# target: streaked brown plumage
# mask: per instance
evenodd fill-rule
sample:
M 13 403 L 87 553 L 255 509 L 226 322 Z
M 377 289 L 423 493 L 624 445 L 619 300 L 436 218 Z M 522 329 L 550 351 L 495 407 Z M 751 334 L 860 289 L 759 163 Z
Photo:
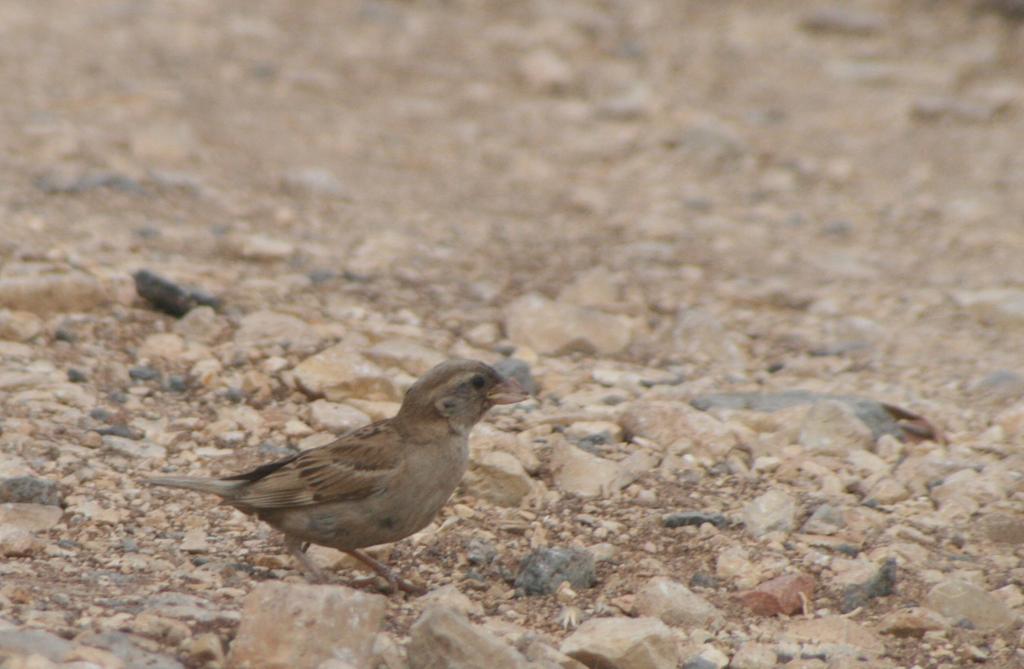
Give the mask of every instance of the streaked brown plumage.
M 514 380 L 503 379 L 495 370 L 480 361 L 454 360 L 442 363 L 426 373 L 408 390 L 397 416 L 355 430 L 326 445 L 243 473 L 219 479 L 172 477 L 149 479 L 151 485 L 181 488 L 216 494 L 226 503 L 255 516 L 284 533 L 289 550 L 316 579 L 323 576 L 304 552 L 302 544 L 309 543 L 338 548 L 365 563 L 387 579 L 392 589 L 419 590 L 396 576 L 385 566 L 357 549 L 400 540 L 427 526 L 449 498 L 465 472 L 468 462 L 468 433 L 492 405 L 519 402 L 528 396 Z

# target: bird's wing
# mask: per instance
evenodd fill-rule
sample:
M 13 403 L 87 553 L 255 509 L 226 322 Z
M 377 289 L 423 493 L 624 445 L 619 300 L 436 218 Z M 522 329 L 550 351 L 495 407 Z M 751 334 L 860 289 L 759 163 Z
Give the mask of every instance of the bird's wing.
M 324 446 L 304 452 L 292 458 L 267 465 L 229 479 L 251 481 L 230 498 L 229 503 L 246 509 L 265 510 L 297 507 L 341 501 L 353 501 L 365 498 L 381 491 L 399 466 L 402 447 L 401 437 L 389 421 L 380 421 L 351 432 Z

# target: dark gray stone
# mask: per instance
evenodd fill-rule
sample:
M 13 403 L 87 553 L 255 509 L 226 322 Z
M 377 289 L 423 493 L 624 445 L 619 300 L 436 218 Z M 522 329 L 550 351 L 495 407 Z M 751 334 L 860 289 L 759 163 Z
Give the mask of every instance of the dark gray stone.
M 165 278 L 146 270 L 140 270 L 133 275 L 137 294 L 159 310 L 177 317 L 183 316 L 196 306 L 205 305 L 216 309 L 220 308 L 221 303 L 219 299 L 201 290 L 181 286 Z
M 0 479 L 0 503 L 27 503 L 57 506 L 61 506 L 62 500 L 61 494 L 55 481 L 28 476 L 10 478 Z
M 729 525 L 729 521 L 723 514 L 694 511 L 691 512 L 679 512 L 667 514 L 663 518 L 663 523 L 665 527 L 672 528 L 687 526 L 700 526 L 708 522 L 718 528 L 723 528 Z
M 523 560 L 515 580 L 516 588 L 527 595 L 552 595 L 563 581 L 568 581 L 570 586 L 576 589 L 591 588 L 596 580 L 594 558 L 589 551 L 570 548 L 543 548 L 536 551 Z
M 891 558 L 885 561 L 871 579 L 864 583 L 848 586 L 843 592 L 841 604 L 841 612 L 846 613 L 865 605 L 870 600 L 877 597 L 889 596 L 894 593 L 897 576 L 897 562 Z

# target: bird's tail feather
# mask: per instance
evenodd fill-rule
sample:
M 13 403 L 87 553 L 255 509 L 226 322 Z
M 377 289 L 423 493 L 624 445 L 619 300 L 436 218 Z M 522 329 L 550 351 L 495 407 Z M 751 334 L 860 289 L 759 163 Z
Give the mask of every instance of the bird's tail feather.
M 148 485 L 185 489 L 214 494 L 223 497 L 230 497 L 233 492 L 237 490 L 244 481 L 228 481 L 216 479 L 196 477 L 158 477 L 144 480 Z

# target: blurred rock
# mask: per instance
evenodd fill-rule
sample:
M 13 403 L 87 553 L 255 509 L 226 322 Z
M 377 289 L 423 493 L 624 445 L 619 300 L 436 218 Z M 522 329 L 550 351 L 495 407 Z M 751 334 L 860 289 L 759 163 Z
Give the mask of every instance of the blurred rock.
M 243 317 L 234 336 L 235 343 L 242 347 L 254 347 L 280 345 L 301 349 L 313 347 L 319 342 L 319 337 L 307 323 L 291 315 L 265 310 L 251 313 Z
M 724 669 L 729 663 L 729 657 L 714 646 L 710 644 L 706 644 L 699 648 L 697 653 L 684 657 L 682 665 L 682 669 Z
M 702 411 L 721 410 L 745 410 L 768 412 L 776 412 L 792 407 L 827 401 L 836 401 L 846 405 L 871 431 L 873 439 L 877 439 L 884 435 L 891 435 L 898 438 L 903 438 L 902 429 L 893 414 L 893 407 L 864 397 L 835 395 L 816 393 L 800 390 L 793 390 L 774 393 L 754 393 L 746 392 L 703 395 L 692 400 L 691 404 Z
M 10 525 L 24 529 L 31 532 L 47 531 L 60 522 L 64 512 L 61 508 L 55 506 L 25 503 L 2 503 L 0 507 L 0 525 Z
M 14 276 L 0 277 L 0 307 L 12 310 L 29 312 L 37 314 L 49 314 L 55 312 L 84 312 L 107 303 L 109 299 L 107 291 L 99 281 L 88 274 L 73 272 L 65 274 L 42 274 L 26 276 Z
M 662 520 L 665 527 L 671 528 L 687 526 L 693 526 L 698 527 L 706 523 L 713 525 L 719 528 L 725 528 L 729 523 L 727 517 L 722 514 L 717 513 L 695 512 L 678 512 L 665 515 Z
M 158 275 L 148 270 L 138 270 L 133 276 L 137 294 L 159 310 L 177 317 L 183 316 L 197 306 L 207 306 L 215 309 L 220 307 L 220 300 L 202 290 L 182 286 L 164 277 Z
M 246 597 L 240 627 L 230 650 L 228 665 L 231 669 L 294 669 L 298 667 L 315 667 L 329 658 L 345 658 L 358 667 L 367 666 L 372 655 L 374 639 L 381 627 L 386 607 L 385 597 L 338 586 L 300 585 L 266 582 L 259 585 Z
M 193 308 L 173 325 L 173 330 L 188 340 L 205 344 L 217 343 L 226 333 L 229 327 L 226 319 L 216 313 L 211 306 L 202 305 Z
M 493 367 L 499 374 L 506 378 L 514 379 L 528 393 L 535 396 L 539 390 L 539 385 L 532 375 L 530 365 L 525 361 L 515 358 L 503 358 L 494 364 Z
M 15 629 L 0 629 L 0 659 L 20 655 L 24 656 L 35 655 L 44 657 L 55 662 L 60 662 L 69 657 L 75 646 L 73 643 L 43 630 L 23 628 Z
M 985 535 L 990 541 L 1014 545 L 1024 545 L 1024 516 L 997 511 L 988 513 L 983 516 L 979 524 Z
M 1024 396 L 1024 375 L 1011 370 L 996 370 L 971 383 L 968 389 L 972 396 L 978 399 L 995 403 L 1018 400 Z
M 777 657 L 774 650 L 767 644 L 755 642 L 744 642 L 732 657 L 730 664 L 730 669 L 775 669 Z
M 793 615 L 800 612 L 813 610 L 813 598 L 816 582 L 811 575 L 795 573 L 780 576 L 760 584 L 755 589 L 738 594 L 738 598 L 745 606 L 758 615 L 770 616 L 779 615 Z
M 1014 623 L 1015 617 L 1013 613 L 1001 600 L 974 584 L 961 580 L 954 579 L 941 582 L 933 587 L 925 597 L 924 604 L 929 608 L 941 614 L 955 624 L 965 621 L 974 629 L 981 631 L 989 631 L 1002 629 Z
M 824 535 L 830 535 L 834 534 L 843 528 L 846 524 L 841 510 L 833 505 L 827 504 L 822 504 L 817 508 L 805 522 L 801 529 L 802 533 Z
M 0 524 L 0 556 L 9 557 L 28 557 L 40 551 L 43 546 L 42 542 L 29 531 L 13 525 Z
M 863 654 L 875 658 L 885 652 L 885 645 L 877 635 L 866 627 L 850 619 L 836 615 L 827 615 L 823 617 L 792 622 L 785 629 L 784 636 L 802 642 L 813 644 L 827 660 L 833 657 Z
M 952 292 L 953 299 L 958 305 L 985 323 L 1005 327 L 1014 327 L 1024 325 L 1024 290 L 1009 288 L 993 288 L 984 290 L 968 291 L 964 290 Z
M 542 93 L 554 93 L 563 92 L 571 86 L 574 80 L 574 73 L 570 64 L 562 57 L 550 49 L 542 48 L 531 51 L 521 58 L 519 65 L 519 72 L 526 84 L 535 91 Z
M 293 195 L 310 195 L 332 197 L 345 197 L 346 193 L 343 184 L 333 173 L 326 169 L 311 167 L 291 169 L 281 176 L 281 186 L 287 192 Z
M 464 480 L 464 484 L 469 492 L 500 506 L 517 507 L 533 491 L 533 482 L 517 458 L 509 453 L 501 451 L 486 451 L 471 460 L 469 469 Z
M 483 628 L 473 625 L 461 614 L 444 607 L 432 606 L 425 611 L 411 628 L 408 652 L 410 669 L 476 669 L 486 667 L 492 669 L 528 669 L 528 661 L 514 649 Z
M 845 403 L 833 400 L 823 400 L 813 404 L 800 427 L 799 443 L 812 452 L 834 455 L 843 455 L 852 450 L 861 449 L 870 449 L 874 442 L 872 432 Z
M 586 498 L 601 497 L 606 496 L 620 489 L 620 476 L 621 470 L 620 463 L 595 456 L 562 440 L 558 440 L 552 448 L 551 463 L 555 484 L 560 490 Z
M 863 36 L 872 35 L 883 31 L 888 27 L 885 16 L 856 8 L 837 5 L 830 7 L 820 7 L 810 11 L 801 18 L 800 23 L 801 28 L 808 32 L 853 36 Z
M 381 365 L 400 368 L 412 375 L 418 377 L 437 365 L 447 360 L 446 356 L 439 352 L 428 348 L 411 340 L 401 339 L 387 339 L 376 344 L 362 353 L 365 357 Z
M 572 351 L 579 351 L 607 355 L 619 352 L 628 346 L 636 329 L 631 318 L 609 314 L 593 309 L 555 302 L 536 294 L 528 294 L 509 304 L 505 310 L 505 323 L 509 338 L 517 344 L 523 344 L 542 354 L 560 354 Z
M 309 405 L 310 420 L 314 428 L 331 432 L 340 435 L 368 424 L 371 422 L 369 416 L 355 408 L 345 404 L 340 404 L 321 399 L 317 399 Z
M 563 581 L 568 582 L 571 587 L 577 591 L 592 587 L 596 580 L 594 560 L 589 551 L 572 548 L 541 548 L 528 555 L 521 563 L 515 581 L 516 588 L 528 595 L 552 595 Z
M 184 648 L 188 661 L 192 664 L 204 667 L 224 666 L 225 662 L 225 655 L 222 641 L 218 635 L 207 631 L 185 641 Z
M 840 607 L 840 612 L 847 613 L 867 604 L 871 599 L 888 596 L 894 594 L 897 577 L 897 561 L 891 558 L 886 560 L 880 565 L 868 563 L 866 570 L 844 575 L 844 578 L 837 579 L 838 583 L 844 585 Z
M 673 446 L 721 457 L 739 443 L 727 426 L 711 416 L 683 402 L 651 401 L 636 401 L 627 405 L 621 415 L 619 422 L 628 438 L 639 437 L 652 440 L 662 447 Z
M 464 616 L 475 615 L 484 615 L 482 606 L 465 595 L 455 585 L 449 584 L 433 590 L 420 598 L 417 603 L 422 605 L 424 610 L 434 607 L 438 607 L 450 610 Z
M 559 651 L 593 668 L 636 669 L 676 669 L 680 658 L 675 639 L 670 629 L 658 618 L 639 618 L 611 617 L 591 619 L 585 622 L 561 644 Z
M 797 506 L 795 500 L 780 489 L 774 489 L 754 499 L 743 510 L 743 520 L 747 530 L 753 537 L 760 537 L 772 531 L 791 532 L 795 526 Z
M 349 255 L 347 266 L 348 271 L 360 276 L 371 276 L 380 272 L 388 271 L 400 264 L 408 257 L 416 252 L 416 243 L 413 238 L 394 231 L 385 231 L 370 236 L 363 240 Z
M 883 633 L 899 637 L 907 637 L 922 638 L 926 632 L 947 629 L 950 624 L 941 614 L 926 608 L 914 607 L 891 612 L 884 616 L 879 626 L 879 630 Z
M 395 401 L 400 399 L 401 394 L 389 376 L 381 368 L 352 351 L 343 343 L 324 350 L 302 361 L 293 371 L 299 387 L 312 398 L 324 397 L 328 400 L 338 402 L 352 397 L 366 399 Z
M 148 640 L 120 631 L 92 632 L 87 631 L 76 637 L 76 642 L 108 651 L 121 660 L 126 668 L 138 667 L 148 669 L 184 669 L 183 665 L 174 658 L 151 651 L 146 648 Z M 72 658 L 76 651 L 72 650 Z
M 43 321 L 37 315 L 28 311 L 13 311 L 3 308 L 0 312 L 0 339 L 21 342 L 29 341 L 43 331 Z
M 657 577 L 648 581 L 636 594 L 635 603 L 636 611 L 642 616 L 657 617 L 669 626 L 694 627 L 716 631 L 724 625 L 724 616 L 718 609 L 683 585 L 665 577 Z
M 162 459 L 166 458 L 167 452 L 164 447 L 150 441 L 144 440 L 137 440 L 111 435 L 107 435 L 103 437 L 103 446 L 107 449 L 131 458 L 150 459 Z
M 62 497 L 55 481 L 29 476 L 8 478 L 0 478 L 0 503 L 8 502 L 60 506 L 62 501 Z

